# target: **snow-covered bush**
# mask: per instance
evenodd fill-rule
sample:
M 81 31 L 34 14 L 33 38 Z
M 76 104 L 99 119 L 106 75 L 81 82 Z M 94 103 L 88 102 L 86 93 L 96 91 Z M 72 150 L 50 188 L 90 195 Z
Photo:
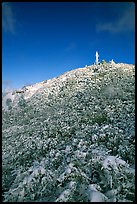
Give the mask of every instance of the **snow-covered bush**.
M 18 106 L 21 108 L 24 108 L 26 106 L 26 102 L 23 95 L 21 95 L 18 102 Z
M 10 110 L 12 107 L 12 102 L 11 98 L 7 98 L 6 103 L 7 108 L 8 106 L 8 110 Z
M 100 72 L 96 72 L 96 79 L 93 75 L 92 66 L 84 69 L 76 69 L 56 78 L 49 80 L 45 83 L 36 85 L 28 88 L 36 88 L 37 92 L 30 94 L 28 90 L 25 90 L 20 99 L 15 94 L 14 105 L 10 110 L 2 110 L 2 130 L 3 134 L 2 141 L 2 178 L 3 202 L 27 202 L 31 201 L 44 202 L 107 202 L 134 201 L 135 195 L 135 171 L 133 167 L 135 160 L 135 104 L 134 69 L 129 65 L 112 64 L 111 71 L 107 62 L 104 66 L 98 65 Z M 123 65 L 128 70 L 124 71 Z M 15 99 L 20 101 L 15 104 Z

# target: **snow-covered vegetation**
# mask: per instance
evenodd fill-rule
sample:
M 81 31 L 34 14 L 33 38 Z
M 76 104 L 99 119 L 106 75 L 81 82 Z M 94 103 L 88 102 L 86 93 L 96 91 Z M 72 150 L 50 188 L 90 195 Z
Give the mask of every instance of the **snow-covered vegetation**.
M 2 129 L 3 133 L 2 140 L 2 170 L 3 202 L 15 202 L 20 201 L 27 202 L 31 201 L 56 202 L 99 202 L 133 202 L 135 197 L 135 171 L 134 167 L 135 161 L 135 72 L 135 65 L 106 63 L 104 64 L 88 66 L 70 71 L 59 77 L 36 84 L 22 89 L 23 91 L 13 93 L 11 100 L 6 97 L 3 101 L 9 100 L 4 103 L 2 113 Z

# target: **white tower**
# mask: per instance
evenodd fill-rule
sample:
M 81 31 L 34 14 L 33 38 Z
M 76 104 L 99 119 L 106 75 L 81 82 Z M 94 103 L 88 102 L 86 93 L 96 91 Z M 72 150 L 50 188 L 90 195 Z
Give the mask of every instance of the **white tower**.
M 99 56 L 98 52 L 96 50 L 96 56 L 95 54 L 96 58 L 96 64 L 98 64 L 98 60 Z

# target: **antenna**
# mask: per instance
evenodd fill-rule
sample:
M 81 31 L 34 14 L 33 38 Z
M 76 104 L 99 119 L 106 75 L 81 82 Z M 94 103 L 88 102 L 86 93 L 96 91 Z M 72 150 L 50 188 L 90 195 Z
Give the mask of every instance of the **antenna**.
M 96 50 L 96 56 L 95 54 L 96 58 L 96 66 L 98 64 L 98 60 L 99 56 L 98 52 Z

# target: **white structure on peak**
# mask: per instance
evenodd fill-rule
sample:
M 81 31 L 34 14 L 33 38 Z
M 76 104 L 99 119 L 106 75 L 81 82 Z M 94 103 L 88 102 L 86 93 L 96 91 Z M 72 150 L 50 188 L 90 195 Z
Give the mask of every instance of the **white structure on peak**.
M 114 60 L 112 59 L 110 62 L 111 64 L 115 64 Z
M 98 64 L 98 60 L 99 56 L 98 52 L 96 50 L 96 56 L 95 54 L 96 58 L 96 62 L 94 63 Z

